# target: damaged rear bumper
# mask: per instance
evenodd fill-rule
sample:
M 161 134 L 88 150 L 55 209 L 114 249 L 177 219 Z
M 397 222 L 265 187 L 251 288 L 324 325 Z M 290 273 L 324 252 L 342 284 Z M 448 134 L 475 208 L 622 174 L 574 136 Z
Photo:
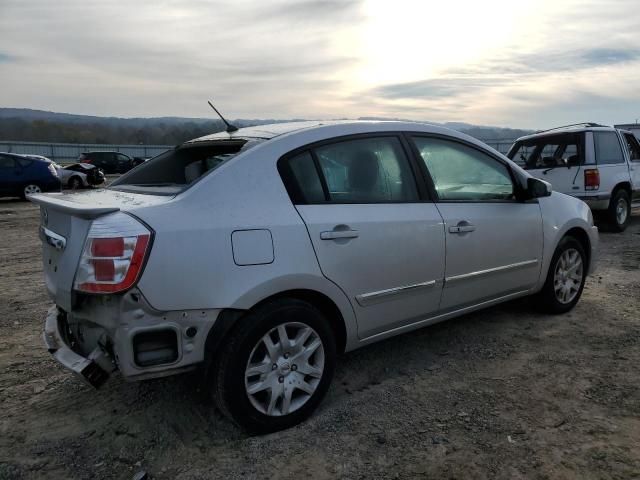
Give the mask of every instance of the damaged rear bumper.
M 95 388 L 99 388 L 109 377 L 109 373 L 99 365 L 98 360 L 103 359 L 105 355 L 98 347 L 87 358 L 77 353 L 66 343 L 64 339 L 62 322 L 64 321 L 61 313 L 57 307 L 53 306 L 49 310 L 47 314 L 43 336 L 44 342 L 48 350 L 56 360 L 65 367 L 73 372 L 84 381 Z

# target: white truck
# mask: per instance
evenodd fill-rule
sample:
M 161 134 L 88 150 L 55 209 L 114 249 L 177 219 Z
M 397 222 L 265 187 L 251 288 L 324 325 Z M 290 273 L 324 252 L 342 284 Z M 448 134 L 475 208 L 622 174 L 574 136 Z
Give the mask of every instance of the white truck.
M 512 146 L 507 155 L 511 159 L 534 176 L 552 183 L 554 190 L 577 197 L 585 201 L 596 214 L 602 215 L 613 230 L 621 232 L 627 227 L 630 218 L 632 199 L 640 197 L 640 143 L 632 131 L 591 123 L 581 123 L 538 132 L 518 139 Z

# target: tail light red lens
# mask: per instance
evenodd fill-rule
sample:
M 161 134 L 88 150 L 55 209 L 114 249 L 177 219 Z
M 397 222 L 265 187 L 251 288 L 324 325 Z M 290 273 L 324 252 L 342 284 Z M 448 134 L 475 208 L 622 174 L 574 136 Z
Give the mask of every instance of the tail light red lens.
M 151 233 L 148 228 L 129 215 L 122 213 L 117 213 L 93 221 L 87 237 L 74 282 L 74 290 L 90 293 L 115 293 L 125 291 L 132 287 L 138 279 L 142 270 L 150 245 Z
M 595 190 L 599 189 L 600 182 L 599 171 L 598 169 L 586 169 L 584 172 L 584 178 L 585 190 Z

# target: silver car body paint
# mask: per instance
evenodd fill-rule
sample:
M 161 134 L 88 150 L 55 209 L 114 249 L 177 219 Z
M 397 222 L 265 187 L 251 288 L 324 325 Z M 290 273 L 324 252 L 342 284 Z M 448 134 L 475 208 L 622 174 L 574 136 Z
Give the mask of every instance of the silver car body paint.
M 41 194 L 31 198 L 47 213 L 49 229 L 66 238 L 66 249 L 60 252 L 45 244 L 43 257 L 47 287 L 52 299 L 76 322 L 96 328 L 113 340 L 120 370 L 127 379 L 143 378 L 181 371 L 204 361 L 204 342 L 219 313 L 225 309 L 246 310 L 269 297 L 293 290 L 312 290 L 330 299 L 340 311 L 346 332 L 346 350 L 542 289 L 555 246 L 570 228 L 579 228 L 588 234 L 591 246 L 591 269 L 595 263 L 598 239 L 589 208 L 580 200 L 558 193 L 529 202 L 479 203 L 436 203 L 332 205 L 293 205 L 277 169 L 277 161 L 285 154 L 309 144 L 348 135 L 382 132 L 421 132 L 463 141 L 500 158 L 512 168 L 516 181 L 524 185 L 529 175 L 517 165 L 472 137 L 437 126 L 402 122 L 305 122 L 243 128 L 233 134 L 219 133 L 193 141 L 250 137 L 270 139 L 242 152 L 176 196 L 145 195 L 105 189 L 67 195 Z M 155 231 L 149 258 L 135 289 L 125 294 L 97 297 L 74 311 L 72 286 L 75 270 L 92 219 L 121 210 L 135 216 Z M 132 359 L 132 336 L 141 329 L 165 327 L 175 329 L 181 349 L 178 360 L 170 365 L 139 368 Z M 336 237 L 332 232 L 347 228 L 357 232 L 357 236 Z M 184 331 L 196 322 L 199 328 L 195 338 L 187 338 Z M 455 230 L 470 223 L 474 231 Z M 132 302 L 132 295 L 140 296 L 139 302 Z

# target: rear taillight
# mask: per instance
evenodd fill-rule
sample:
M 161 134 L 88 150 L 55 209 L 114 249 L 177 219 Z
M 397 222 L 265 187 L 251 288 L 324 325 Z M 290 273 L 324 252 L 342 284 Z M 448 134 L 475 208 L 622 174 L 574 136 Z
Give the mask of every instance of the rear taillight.
M 149 248 L 152 233 L 148 228 L 131 216 L 123 213 L 117 213 L 93 221 L 86 240 L 74 282 L 74 290 L 90 293 L 115 293 L 127 290 L 135 284 L 139 277 Z
M 585 190 L 598 190 L 600 184 L 599 169 L 586 169 L 584 172 L 584 180 Z
M 58 173 L 56 168 L 54 164 L 49 162 L 48 169 L 50 172 L 54 177 L 58 177 Z

